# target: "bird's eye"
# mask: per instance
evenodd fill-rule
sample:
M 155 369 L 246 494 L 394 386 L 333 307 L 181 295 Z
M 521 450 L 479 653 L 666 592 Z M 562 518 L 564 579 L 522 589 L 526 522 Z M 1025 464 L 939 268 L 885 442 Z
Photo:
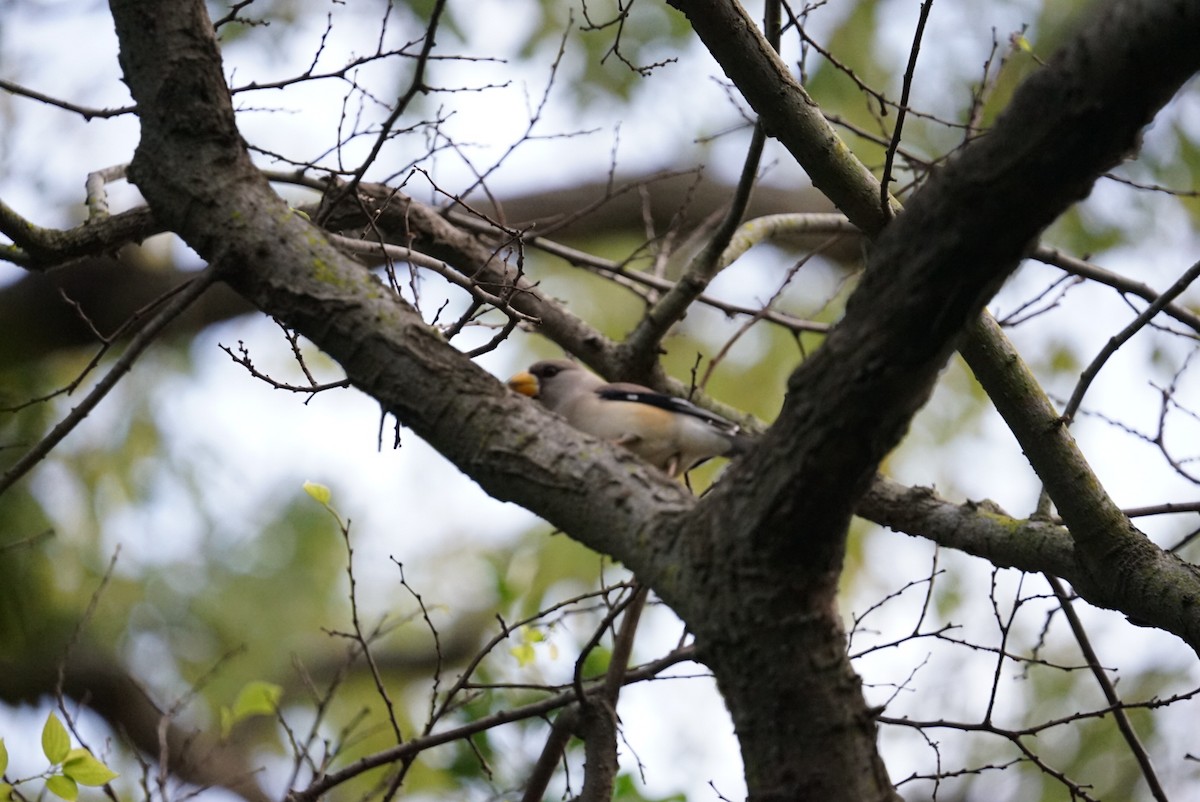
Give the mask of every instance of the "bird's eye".
M 555 376 L 560 372 L 560 368 L 556 366 L 546 366 L 542 371 L 542 376 L 546 378 L 550 378 Z

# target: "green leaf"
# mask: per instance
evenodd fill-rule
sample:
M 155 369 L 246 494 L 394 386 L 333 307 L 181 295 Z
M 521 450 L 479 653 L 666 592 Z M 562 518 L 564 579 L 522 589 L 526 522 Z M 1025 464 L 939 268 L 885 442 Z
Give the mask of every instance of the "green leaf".
M 12 785 L 6 783 L 0 782 L 0 802 L 9 802 L 12 798 Z
M 590 651 L 584 661 L 583 676 L 588 677 L 596 677 L 604 675 L 607 671 L 611 662 L 612 654 L 610 649 L 598 646 Z
M 252 681 L 243 687 L 234 703 L 232 709 L 221 707 L 221 725 L 222 737 L 228 737 L 234 725 L 247 718 L 260 715 L 272 715 L 276 713 L 283 691 L 281 686 L 263 681 Z
M 319 503 L 327 507 L 331 500 L 331 492 L 328 487 L 320 484 L 309 481 L 305 481 L 303 485 L 304 491 L 311 497 Z
M 343 523 L 338 513 L 331 504 L 331 499 L 332 495 L 330 490 L 327 486 L 306 480 L 302 486 L 304 491 L 312 498 L 323 506 L 332 515 L 339 525 L 344 531 L 348 529 L 348 524 Z
M 524 667 L 533 662 L 536 656 L 534 644 L 543 642 L 547 639 L 545 634 L 542 630 L 525 626 L 520 628 L 516 633 L 517 645 L 511 647 L 509 651 L 516 659 L 519 666 Z
M 78 796 L 78 786 L 75 781 L 68 777 L 61 775 L 55 775 L 48 778 L 46 782 L 47 789 L 56 795 L 68 802 L 75 802 Z
M 7 769 L 9 759 L 7 749 L 2 738 L 0 738 L 0 775 L 3 775 Z M 6 798 L 1 792 L 0 794 L 0 802 Z
M 281 686 L 263 681 L 252 681 L 242 688 L 234 704 L 233 711 L 235 721 L 256 715 L 273 715 L 277 710 L 283 691 Z
M 70 750 L 70 739 L 66 729 L 52 710 L 44 725 L 41 738 L 43 753 L 52 764 L 61 763 L 67 756 Z
M 524 667 L 532 663 L 535 657 L 535 652 L 531 644 L 521 644 L 510 648 L 510 652 L 517 661 L 520 667 Z
M 63 763 L 63 774 L 80 785 L 89 786 L 101 786 L 120 776 L 96 758 L 86 749 L 72 749 Z

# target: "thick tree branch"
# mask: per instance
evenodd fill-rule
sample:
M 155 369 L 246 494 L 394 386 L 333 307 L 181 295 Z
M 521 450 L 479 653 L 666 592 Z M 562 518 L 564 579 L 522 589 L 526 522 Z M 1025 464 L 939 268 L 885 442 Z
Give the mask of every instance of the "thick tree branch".
M 886 775 L 873 752 L 873 725 L 844 652 L 834 605 L 849 517 L 883 457 L 898 443 L 962 335 L 1044 227 L 1087 192 L 1095 178 L 1130 150 L 1140 130 L 1200 63 L 1200 50 L 1194 47 L 1200 8 L 1189 2 L 1110 4 L 1043 69 L 1019 88 L 1010 107 L 987 136 L 973 142 L 922 187 L 905 212 L 884 229 L 843 319 L 818 352 L 793 374 L 782 413 L 755 451 L 734 467 L 689 517 L 689 592 L 669 600 L 695 628 L 698 644 L 722 687 L 741 741 L 751 795 L 760 798 L 879 798 L 888 792 Z M 819 113 L 732 0 L 676 0 L 723 68 L 766 123 L 852 221 L 871 234 L 886 222 L 870 177 L 821 121 Z M 766 681 L 737 672 L 746 660 L 772 669 Z M 774 705 L 797 711 L 792 720 L 769 719 Z M 815 763 L 809 754 L 835 755 L 839 765 Z M 1191 615 L 1191 606 L 1176 598 L 1175 616 Z M 850 789 L 843 781 L 857 770 L 861 783 Z
M 71 305 L 76 303 L 101 332 L 112 332 L 140 307 L 189 278 L 191 273 L 159 263 L 149 264 L 140 252 L 123 247 L 164 230 L 145 206 L 65 231 L 37 227 L 0 201 L 0 231 L 12 232 L 30 247 L 0 246 L 0 259 L 12 260 L 31 271 L 26 277 L 0 290 L 0 368 L 31 363 L 54 351 L 95 344 L 94 334 Z M 587 184 L 505 198 L 496 209 L 487 209 L 499 220 L 518 220 L 522 232 L 559 230 L 562 236 L 594 236 L 596 232 L 641 231 L 644 212 L 661 221 L 689 202 L 699 217 L 724 202 L 732 188 L 716 182 L 686 182 L 684 176 L 627 176 L 618 188 Z M 246 302 L 223 286 L 215 288 L 180 318 L 172 331 L 191 331 L 251 311 Z M 760 185 L 751 200 L 750 215 L 769 215 L 797 209 L 827 209 L 810 191 L 788 191 Z M 831 229 L 855 231 L 842 216 L 813 214 L 811 226 L 791 226 L 781 236 L 796 247 L 809 247 L 827 237 Z M 492 237 L 498 233 L 493 223 L 452 212 L 455 225 Z M 766 319 L 791 328 L 823 331 L 827 327 L 770 311 Z M 755 314 L 752 310 L 705 296 L 702 301 L 732 314 Z M 634 274 L 638 282 L 664 292 L 673 284 L 648 274 Z M 826 255 L 844 259 L 857 258 L 861 250 L 852 244 Z M 545 249 L 571 260 L 569 248 L 546 241 Z M 610 261 L 587 257 L 602 270 L 618 269 Z M 452 262 L 472 274 L 472 262 L 458 257 Z M 545 242 L 531 232 L 522 234 L 526 245 Z M 595 367 L 607 373 L 616 366 L 601 359 Z M 650 188 L 644 195 L 622 190 L 622 186 Z M 674 394 L 687 393 L 687 386 L 672 385 Z M 574 221 L 561 230 L 557 224 L 566 216 Z M 735 416 L 736 410 L 724 409 L 722 415 Z M 121 252 L 119 257 L 94 255 Z
M 790 72 L 786 64 L 771 46 L 751 18 L 735 0 L 668 0 L 669 4 L 684 13 L 703 42 L 758 115 L 768 134 L 779 140 L 805 169 L 812 181 L 836 206 L 869 235 L 876 235 L 891 218 L 881 209 L 879 183 L 844 144 L 822 114 L 820 109 Z
M 1126 154 L 1153 113 L 1200 64 L 1200 52 L 1192 46 L 1200 12 L 1193 3 L 1111 3 L 1048 66 L 1023 85 L 997 126 L 934 176 L 879 239 L 861 286 L 851 299 L 846 316 L 820 351 L 793 376 L 786 410 L 758 453 L 736 468 L 702 506 L 723 507 L 722 494 L 758 493 L 763 506 L 777 504 L 775 532 L 788 533 L 785 520 L 805 521 L 807 531 L 824 531 L 821 515 L 848 516 L 851 499 L 865 488 L 876 463 L 902 435 L 912 412 L 922 404 L 959 331 L 971 319 L 1042 228 L 1087 191 L 1094 178 Z M 1130 526 L 1110 502 L 1096 506 L 1094 496 L 1074 503 L 1065 496 L 1077 489 L 1076 475 L 1035 464 L 1074 534 L 1086 537 L 1109 537 L 1123 544 Z M 769 53 L 759 53 L 756 70 L 748 71 L 714 41 L 713 51 L 753 105 L 769 106 L 781 88 Z M 993 329 L 985 342 L 974 342 L 972 369 L 1000 372 L 1004 338 Z M 713 14 L 732 14 L 721 0 L 682 3 L 704 36 Z M 803 134 L 811 125 L 797 103 L 781 104 L 771 129 L 779 136 L 780 114 L 795 114 L 790 130 Z M 792 474 L 777 469 L 778 454 L 790 452 L 805 457 Z M 1181 608 L 1163 624 L 1179 633 Z M 868 231 L 869 216 L 859 220 L 850 218 Z M 1095 530 L 1100 524 L 1109 527 L 1109 536 Z M 779 483 L 765 488 L 764 475 Z M 970 337 L 983 336 L 978 326 Z
M 7 235 L 20 250 L 20 259 L 15 253 L 8 259 L 30 270 L 44 270 L 81 257 L 91 257 L 98 253 L 111 252 L 131 242 L 139 241 L 164 230 L 148 207 L 139 207 L 123 213 L 91 221 L 66 231 L 39 227 L 25 219 L 0 200 L 0 233 Z
M 1071 573 L 1061 573 L 1047 566 L 1038 568 L 1067 578 L 1083 598 L 1098 606 L 1120 610 L 1141 623 L 1154 625 L 1179 636 L 1200 653 L 1200 615 L 1196 615 L 1195 600 L 1200 594 L 1200 571 L 1173 554 L 1161 549 L 1139 532 L 1103 489 L 1061 418 L 1011 344 L 987 330 L 999 328 L 990 315 L 980 316 L 961 352 L 1017 439 L 1054 502 L 1073 539 L 1075 560 L 1080 568 Z
M 1111 4 L 1040 72 L 1024 84 L 989 134 L 968 146 L 915 195 L 907 209 L 878 239 L 862 283 L 849 302 L 846 314 L 819 352 L 795 373 L 785 410 L 760 451 L 735 472 L 737 483 L 726 482 L 729 493 L 755 492 L 777 522 L 802 520 L 817 531 L 824 531 L 823 521 L 847 519 L 853 500 L 865 489 L 879 460 L 894 446 L 928 393 L 962 331 L 1021 258 L 1038 233 L 1072 203 L 1084 196 L 1097 176 L 1123 158 L 1155 112 L 1200 64 L 1200 51 L 1193 46 L 1200 10 L 1192 2 Z M 729 1 L 680 2 L 751 104 L 766 106 L 791 84 L 779 85 L 769 52 L 758 53 L 759 70 L 748 73 L 704 34 L 712 15 L 730 15 Z M 788 451 L 795 455 L 793 471 L 773 471 L 768 461 Z M 808 117 L 794 110 L 790 131 L 812 137 Z M 773 476 L 770 487 L 749 477 Z M 871 221 L 850 216 L 868 231 Z M 801 100 L 779 106 L 799 110 Z M 758 51 L 770 51 L 763 42 L 755 40 Z M 779 121 L 769 127 L 780 137 Z
M 987 501 L 956 504 L 938 496 L 932 488 L 908 487 L 880 476 L 863 497 L 856 512 L 865 519 L 911 536 L 924 537 L 940 545 L 985 559 L 999 567 L 1009 567 L 1033 573 L 1047 572 L 1082 585 L 1087 584 L 1070 535 L 1066 528 L 1049 522 L 1017 519 Z
M 441 340 L 408 305 L 387 291 L 365 269 L 333 248 L 320 230 L 286 207 L 250 162 L 238 136 L 215 42 L 201 2 L 178 0 L 151 8 L 135 0 L 112 3 L 127 82 L 140 105 L 142 139 L 129 172 L 160 219 L 214 265 L 232 287 L 268 314 L 282 319 L 339 361 L 351 381 L 470 474 L 495 497 L 521 502 L 596 550 L 615 555 L 636 572 L 663 575 L 672 562 L 666 548 L 644 549 L 640 543 L 649 515 L 675 515 L 695 504 L 687 491 L 624 450 L 588 437 L 508 390 Z M 430 255 L 439 256 L 438 243 L 460 232 L 442 229 L 431 219 Z
M 582 259 L 584 255 L 517 231 L 508 232 L 493 223 L 454 215 L 457 224 L 442 217 L 437 210 L 380 184 L 360 184 L 357 202 L 340 204 L 336 212 L 323 214 L 334 229 L 350 229 L 350 235 L 372 242 L 381 237 L 388 242 L 412 246 L 427 255 L 440 259 L 470 282 L 488 288 L 491 294 L 504 294 L 505 302 L 518 312 L 537 319 L 540 333 L 612 380 L 638 380 L 671 394 L 690 397 L 692 401 L 752 428 L 757 426 L 740 412 L 692 391 L 680 382 L 664 375 L 655 363 L 648 375 L 646 366 L 629 356 L 629 349 L 618 345 L 569 311 L 562 303 L 547 297 L 502 254 L 521 247 L 528 238 L 534 245 L 570 261 Z M 768 226 L 773 232 L 786 229 L 854 231 L 844 219 L 822 214 L 810 225 L 798 223 L 789 227 L 774 217 Z M 612 271 L 618 269 L 612 263 L 589 256 L 588 264 Z M 675 284 L 665 280 L 654 283 L 657 288 L 669 290 Z M 470 230 L 486 235 L 486 240 L 472 234 Z M 780 318 L 780 323 L 802 323 Z M 748 249 L 749 244 L 743 240 L 738 244 Z
M 431 257 L 446 262 L 464 277 L 494 296 L 502 296 L 515 311 L 539 321 L 539 329 L 567 350 L 592 365 L 612 363 L 615 345 L 597 330 L 570 312 L 560 303 L 546 297 L 517 267 L 519 238 L 493 246 L 449 222 L 434 208 L 417 202 L 383 185 L 363 183 L 359 185 L 357 197 L 337 203 L 336 208 L 322 208 L 318 215 L 332 229 L 354 227 L 353 235 L 368 241 L 377 241 L 381 235 L 389 242 L 418 250 Z M 333 189 L 327 199 L 339 197 L 338 189 Z

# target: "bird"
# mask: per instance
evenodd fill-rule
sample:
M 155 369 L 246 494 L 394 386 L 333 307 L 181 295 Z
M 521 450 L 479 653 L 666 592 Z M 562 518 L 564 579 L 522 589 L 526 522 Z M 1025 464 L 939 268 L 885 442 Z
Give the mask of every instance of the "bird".
M 749 450 L 754 438 L 741 431 L 738 425 L 682 399 L 656 392 L 647 387 L 630 383 L 610 383 L 578 364 L 565 359 L 538 361 L 508 380 L 508 387 L 521 394 L 535 399 L 579 430 L 622 446 L 674 478 L 678 478 L 706 460 L 718 456 L 737 456 Z

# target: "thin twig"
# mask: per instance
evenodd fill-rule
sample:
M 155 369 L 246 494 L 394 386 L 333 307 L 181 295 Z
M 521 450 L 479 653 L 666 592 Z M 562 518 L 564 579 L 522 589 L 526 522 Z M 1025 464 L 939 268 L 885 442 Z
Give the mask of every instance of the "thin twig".
M 1043 575 L 1051 587 L 1065 616 L 1083 655 L 1110 707 L 1117 726 L 1130 749 L 1155 800 L 1167 802 L 1168 798 L 1160 783 L 1149 755 L 1142 744 L 1113 685 L 1099 661 L 1081 621 L 1063 584 L 1057 577 L 1047 573 Z
M 365 772 L 436 746 L 453 742 L 507 723 L 541 716 L 575 702 L 577 698 L 576 689 L 572 688 L 530 704 L 497 712 L 460 726 L 426 736 L 413 738 L 406 742 L 365 757 L 342 769 L 318 778 L 308 788 L 291 794 L 288 802 L 312 802 L 333 788 Z M 628 671 L 624 680 L 625 684 L 650 679 L 672 665 L 695 659 L 694 647 L 687 646 L 675 650 L 659 659 Z M 599 687 L 601 680 L 593 687 Z
M 353 253 L 368 255 L 385 255 L 389 258 L 410 262 L 415 265 L 432 271 L 465 290 L 477 301 L 493 306 L 505 314 L 522 322 L 537 323 L 537 318 L 520 312 L 512 308 L 506 299 L 483 290 L 475 281 L 459 273 L 442 261 L 405 247 L 349 238 L 334 234 L 326 234 L 330 241 L 337 246 Z
M 82 106 L 50 96 L 5 80 L 0 80 L 0 89 L 8 92 L 14 95 L 21 96 L 34 100 L 68 111 L 79 114 L 86 121 L 99 118 L 110 118 L 136 112 L 137 106 L 120 107 L 115 109 L 99 109 Z
M 924 29 L 934 0 L 923 0 L 906 70 L 904 76 L 896 123 L 893 130 L 891 141 L 886 152 L 884 169 L 880 183 L 880 202 L 883 215 L 888 219 L 895 214 L 890 202 L 888 187 L 892 180 L 892 170 L 897 148 L 901 140 L 904 123 L 908 112 L 909 98 Z
M 50 453 L 96 406 L 113 388 L 163 329 L 206 291 L 217 279 L 215 270 L 210 267 L 185 285 L 184 289 L 177 295 L 132 338 L 128 347 L 108 372 L 76 407 L 28 452 L 0 477 L 0 496 Z
M 1061 420 L 1068 423 L 1072 420 L 1088 388 L 1108 359 L 1125 343 L 1176 297 L 1182 293 L 1200 274 L 1200 261 L 1193 265 L 1167 290 L 1161 294 L 1140 314 L 1120 332 L 1112 337 L 1083 372 L 1071 397 L 1062 412 Z
M 1143 283 L 1134 281 L 1128 278 L 1081 259 L 1067 255 L 1054 248 L 1039 246 L 1031 254 L 1032 258 L 1045 264 L 1057 267 L 1070 274 L 1086 278 L 1113 288 L 1121 292 L 1137 296 L 1149 302 L 1157 301 L 1159 295 L 1153 288 Z M 1173 304 L 1166 304 L 1161 311 L 1200 334 L 1200 317 L 1188 310 Z

